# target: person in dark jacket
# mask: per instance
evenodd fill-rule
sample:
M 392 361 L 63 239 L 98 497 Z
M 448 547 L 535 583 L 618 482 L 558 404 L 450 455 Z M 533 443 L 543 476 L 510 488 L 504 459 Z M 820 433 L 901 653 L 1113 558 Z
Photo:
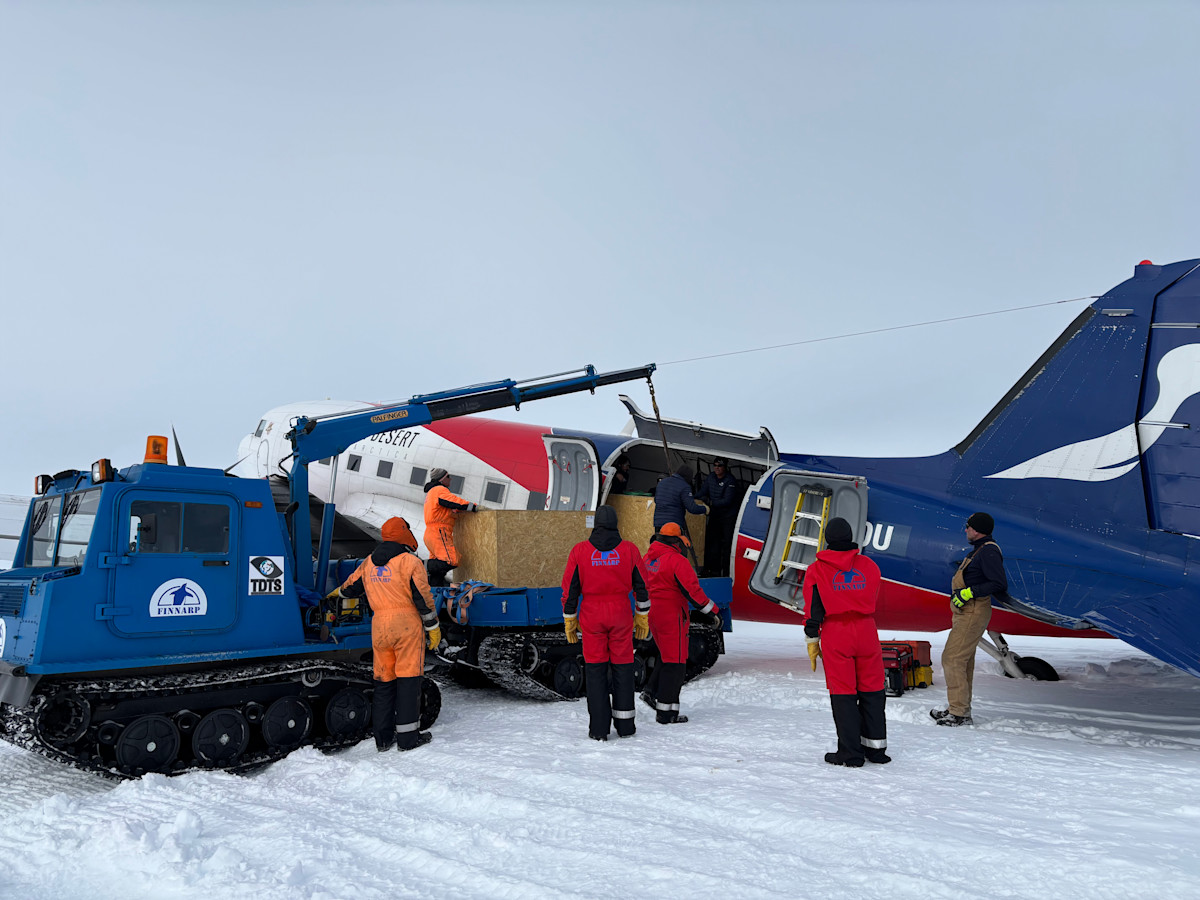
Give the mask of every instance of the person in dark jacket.
M 634 685 L 634 635 L 641 641 L 648 636 L 650 602 L 640 553 L 635 544 L 620 537 L 616 510 L 609 506 L 602 506 L 595 512 L 592 536 L 572 547 L 561 582 L 565 633 L 569 643 L 577 643 L 582 633 L 586 692 L 589 714 L 589 738 L 607 741 L 611 722 L 621 738 L 635 734 Z M 630 592 L 636 597 L 636 612 L 631 611 Z
M 612 485 L 609 490 L 609 494 L 622 494 L 628 492 L 630 482 L 629 475 L 631 467 L 631 462 L 627 456 L 621 455 L 616 461 L 614 465 L 613 480 Z
M 689 645 L 690 610 L 693 606 L 709 616 L 720 615 L 716 604 L 704 594 L 686 552 L 689 542 L 677 524 L 667 523 L 660 534 L 654 535 L 642 563 L 647 573 L 650 600 L 650 629 L 659 651 L 660 661 L 654 668 L 641 699 L 656 710 L 656 721 L 661 724 L 687 723 L 688 717 L 680 714 L 679 695 L 685 676 Z
M 960 564 L 951 581 L 952 626 L 942 654 L 942 664 L 947 693 L 948 708 L 931 710 L 930 714 L 939 725 L 953 727 L 973 724 L 972 709 L 973 676 L 977 646 L 987 628 L 992 612 L 991 597 L 1007 593 L 1007 582 L 1001 549 L 992 538 L 994 518 L 986 512 L 975 512 L 966 521 L 965 534 L 973 550 Z
M 713 462 L 711 470 L 695 498 L 709 507 L 705 537 L 703 574 L 709 577 L 723 577 L 728 575 L 731 550 L 736 526 L 738 507 L 741 495 L 737 478 L 730 472 L 726 458 L 717 457 Z
M 686 533 L 686 513 L 703 514 L 707 512 L 707 508 L 695 501 L 691 488 L 693 473 L 689 466 L 683 464 L 672 475 L 661 480 L 655 490 L 653 524 L 655 531 L 661 531 L 662 526 L 669 522 L 675 522 Z
M 374 666 L 373 727 L 378 751 L 388 750 L 394 744 L 400 751 L 414 749 L 432 740 L 432 734 L 419 731 L 425 646 L 434 650 L 441 641 L 440 629 L 424 568 L 415 554 L 417 543 L 406 520 L 395 516 L 383 524 L 383 541 L 331 595 L 353 598 L 366 595 L 372 610 L 371 631 Z
M 824 754 L 826 763 L 861 768 L 865 760 L 882 765 L 891 761 L 886 752 L 885 675 L 874 615 L 881 583 L 879 566 L 859 552 L 850 524 L 841 517 L 830 519 L 825 530 L 826 549 L 820 550 L 805 573 L 803 588 L 807 617 L 805 627 L 811 664 L 815 672 L 817 656 L 822 657 L 838 742 L 838 751 Z

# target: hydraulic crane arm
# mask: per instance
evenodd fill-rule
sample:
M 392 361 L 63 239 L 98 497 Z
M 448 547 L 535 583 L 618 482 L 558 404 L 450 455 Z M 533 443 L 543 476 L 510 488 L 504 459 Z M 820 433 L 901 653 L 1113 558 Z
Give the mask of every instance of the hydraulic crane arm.
M 644 366 L 598 374 L 591 364 L 582 369 L 520 381 L 506 380 L 469 386 L 431 394 L 417 395 L 400 404 L 320 417 L 298 417 L 288 435 L 293 447 L 293 462 L 290 474 L 290 498 L 295 508 L 308 510 L 308 465 L 313 461 L 337 456 L 354 443 L 383 432 L 429 424 L 434 421 L 510 407 L 518 408 L 525 402 L 596 389 L 603 386 L 644 378 L 648 380 L 657 367 L 652 363 Z M 292 541 L 297 582 L 307 587 L 313 587 L 313 572 L 307 563 L 313 556 L 311 529 L 296 524 L 293 516 Z M 324 533 L 332 529 L 332 504 L 326 506 L 316 570 L 324 573 L 328 563 L 329 545 Z

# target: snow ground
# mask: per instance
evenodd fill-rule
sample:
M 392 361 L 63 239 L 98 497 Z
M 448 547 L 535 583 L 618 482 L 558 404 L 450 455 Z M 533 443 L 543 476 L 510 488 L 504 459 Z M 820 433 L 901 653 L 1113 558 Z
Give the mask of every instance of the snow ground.
M 444 687 L 445 706 L 431 745 L 417 752 L 377 754 L 371 741 L 329 757 L 307 748 L 250 777 L 205 773 L 113 785 L 0 744 L 0 898 L 227 898 L 339 900 L 386 898 L 686 897 L 1113 898 L 1200 897 L 1200 682 L 1116 641 L 1013 639 L 1014 649 L 1052 661 L 1064 678 L 1060 683 L 1013 682 L 981 652 L 976 677 L 976 728 L 936 728 L 926 711 L 945 700 L 936 663 L 945 634 L 931 636 L 937 686 L 888 700 L 891 765 L 849 770 L 825 765 L 821 755 L 835 745 L 822 674 L 809 672 L 800 628 L 736 623 L 725 658 L 682 693 L 687 726 L 657 727 L 640 704 L 636 738 L 601 744 L 587 740 L 584 703 L 535 703 L 493 692 Z

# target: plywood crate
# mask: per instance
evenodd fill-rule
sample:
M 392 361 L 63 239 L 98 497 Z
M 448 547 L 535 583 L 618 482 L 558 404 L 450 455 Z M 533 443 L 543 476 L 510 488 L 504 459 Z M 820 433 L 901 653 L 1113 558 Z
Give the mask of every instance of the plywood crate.
M 587 522 L 593 513 L 581 511 L 485 510 L 458 515 L 455 530 L 455 542 L 463 562 L 452 574 L 454 580 L 479 580 L 505 587 L 547 588 L 560 586 L 571 547 L 589 536 L 591 530 Z
M 618 527 L 623 538 L 636 544 L 642 553 L 646 552 L 654 532 L 653 524 L 654 504 L 652 497 L 632 494 L 609 495 L 608 502 L 618 513 Z M 686 518 L 689 535 L 696 555 L 697 564 L 703 563 L 706 516 L 687 514 Z

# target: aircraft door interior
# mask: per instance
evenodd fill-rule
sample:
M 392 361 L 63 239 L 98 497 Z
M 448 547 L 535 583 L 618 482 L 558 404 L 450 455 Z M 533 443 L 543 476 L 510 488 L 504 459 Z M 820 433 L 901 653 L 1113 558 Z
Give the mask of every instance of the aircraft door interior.
M 802 585 L 804 572 L 815 559 L 817 551 L 824 548 L 824 528 L 830 518 L 839 517 L 848 520 L 856 536 L 863 536 L 867 519 L 867 483 L 863 478 L 793 470 L 780 470 L 774 474 L 770 521 L 763 549 L 748 584 L 755 593 L 781 605 L 799 611 L 803 609 Z
M 597 502 L 599 486 L 597 453 L 591 442 L 584 439 L 544 435 L 543 439 L 546 446 L 549 465 L 549 489 L 546 502 L 546 510 L 595 510 Z

